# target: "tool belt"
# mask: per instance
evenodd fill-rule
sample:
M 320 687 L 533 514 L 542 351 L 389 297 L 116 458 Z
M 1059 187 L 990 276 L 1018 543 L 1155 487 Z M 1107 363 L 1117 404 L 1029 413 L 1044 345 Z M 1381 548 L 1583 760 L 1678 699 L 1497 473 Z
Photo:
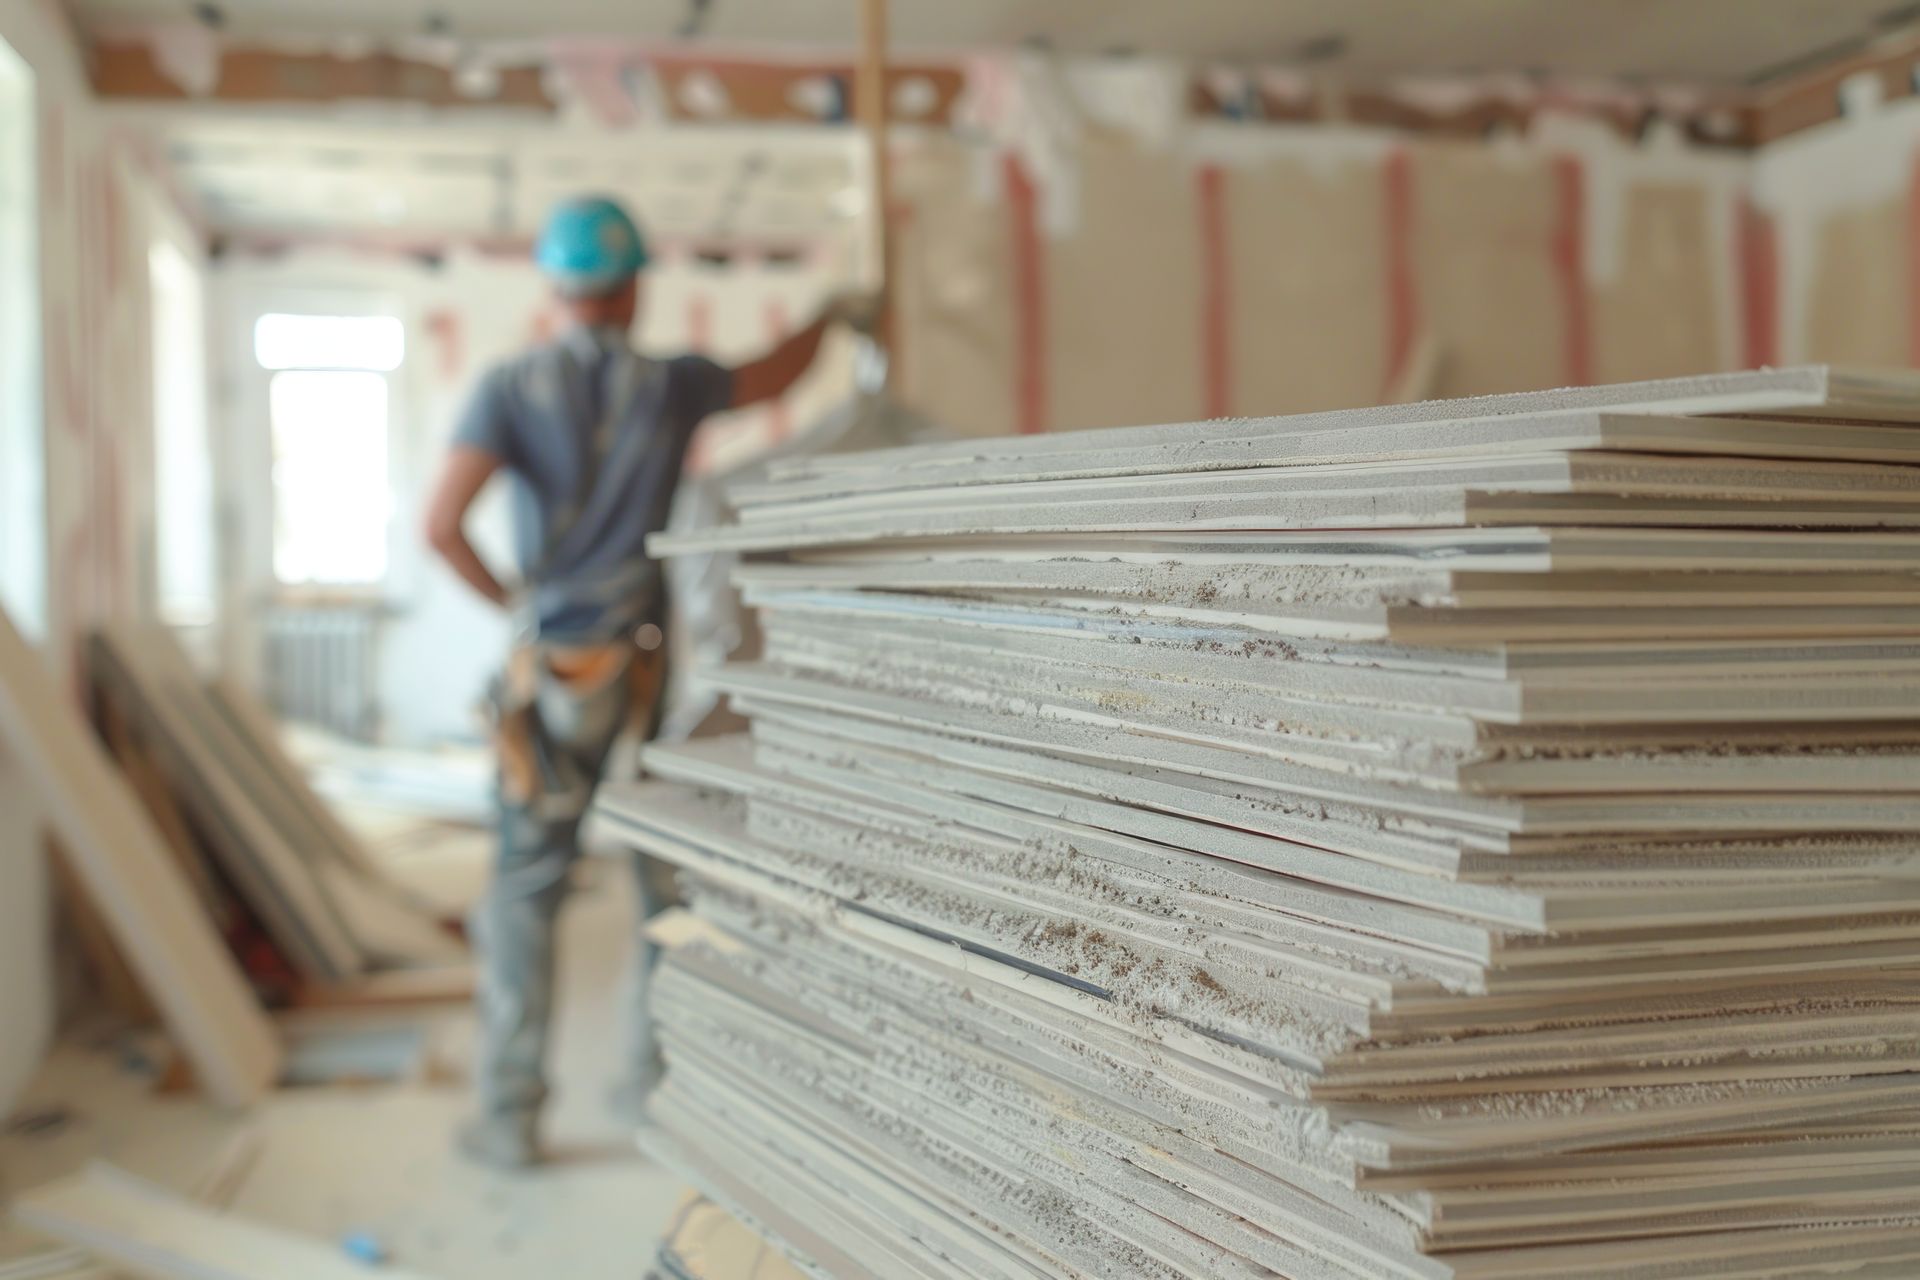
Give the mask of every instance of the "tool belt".
M 624 730 L 649 738 L 657 728 L 663 703 L 667 659 L 664 646 L 643 648 L 632 639 L 587 646 L 533 642 L 516 644 L 503 672 L 491 685 L 488 700 L 498 755 L 502 798 L 507 804 L 536 807 L 549 816 L 576 816 L 585 810 L 607 751 Z

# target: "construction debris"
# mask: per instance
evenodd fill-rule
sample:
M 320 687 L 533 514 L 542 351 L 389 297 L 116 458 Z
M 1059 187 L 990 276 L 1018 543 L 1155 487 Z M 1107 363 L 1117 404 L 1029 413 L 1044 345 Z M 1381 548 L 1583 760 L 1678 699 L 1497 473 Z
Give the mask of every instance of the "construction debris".
M 32 777 L 71 868 L 123 954 L 142 980 L 167 1026 L 215 1101 L 235 1107 L 252 1103 L 270 1086 L 281 1064 L 280 1047 L 241 970 L 213 928 L 192 887 L 137 798 L 78 713 L 61 699 L 44 665 L 0 611 L 0 747 Z
M 1920 379 L 1804 368 L 1277 419 L 964 442 L 791 462 L 730 495 L 742 513 L 731 528 L 661 540 L 662 550 L 779 553 L 737 573 L 766 635 L 765 658 L 718 674 L 752 734 L 647 752 L 655 782 L 603 788 L 594 833 L 679 866 L 691 907 L 652 926 L 667 954 L 653 997 L 671 1067 L 644 1140 L 705 1194 L 776 1241 L 804 1273 L 847 1280 L 1067 1277 L 1552 1277 L 1913 1275 L 1920 1255 L 1920 582 Z
M 110 1263 L 126 1276 L 155 1280 L 355 1280 L 368 1274 L 366 1267 L 330 1247 L 199 1204 L 113 1166 L 96 1162 L 80 1175 L 26 1192 L 13 1203 L 12 1215 L 24 1225 L 70 1243 Z M 417 1274 L 386 1266 L 379 1273 L 393 1280 L 424 1280 Z
M 209 686 L 198 677 L 178 643 L 162 626 L 117 626 L 96 635 L 91 656 L 98 697 L 132 731 L 246 911 L 260 922 L 280 956 L 308 983 L 338 983 L 381 969 L 460 965 L 467 955 L 463 944 L 385 875 L 313 791 L 280 746 L 266 714 L 230 682 Z

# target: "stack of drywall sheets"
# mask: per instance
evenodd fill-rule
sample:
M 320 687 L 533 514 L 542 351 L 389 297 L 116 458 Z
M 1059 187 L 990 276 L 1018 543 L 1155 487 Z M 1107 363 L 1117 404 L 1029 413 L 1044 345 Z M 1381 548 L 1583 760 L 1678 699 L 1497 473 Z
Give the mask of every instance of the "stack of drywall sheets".
M 806 1270 L 836 1277 L 1447 1277 L 1912 1276 L 1920 1263 L 1920 466 L 1920 381 L 1800 369 L 1293 418 L 941 445 L 801 463 L 742 493 L 738 524 L 661 547 L 779 552 L 739 573 L 769 638 L 765 660 L 720 672 L 752 735 L 649 753 L 658 781 L 605 791 L 597 830 L 679 864 L 692 906 L 654 929 L 667 954 L 653 997 L 671 1062 L 650 1142 L 693 1182 L 778 1240 Z

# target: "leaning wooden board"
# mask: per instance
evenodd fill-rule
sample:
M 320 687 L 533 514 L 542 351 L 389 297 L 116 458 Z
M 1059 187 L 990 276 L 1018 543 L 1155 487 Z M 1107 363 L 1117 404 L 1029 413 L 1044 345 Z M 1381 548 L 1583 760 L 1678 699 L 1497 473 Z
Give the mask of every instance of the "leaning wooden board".
M 337 981 L 364 972 L 366 962 L 314 868 L 291 846 L 265 809 L 260 786 L 247 784 L 233 767 L 244 762 L 245 748 L 230 741 L 225 723 L 206 704 L 196 675 L 169 643 L 134 625 L 115 625 L 97 633 L 95 655 L 102 680 L 142 716 L 159 745 L 159 762 L 208 837 L 216 856 L 295 968 L 308 980 Z
M 29 1227 L 81 1247 L 113 1264 L 118 1271 L 143 1280 L 366 1280 L 368 1269 L 344 1256 L 336 1248 L 199 1205 L 110 1166 L 96 1164 L 80 1175 L 24 1193 L 14 1201 L 13 1216 Z M 420 1273 L 382 1266 L 377 1273 L 388 1280 L 427 1280 Z
M 60 698 L 59 687 L 5 615 L 0 612 L 0 737 L 10 758 L 33 777 L 73 865 L 141 977 L 210 1096 L 224 1105 L 247 1105 L 271 1087 L 280 1067 L 281 1049 L 271 1025 L 151 823 L 78 714 Z

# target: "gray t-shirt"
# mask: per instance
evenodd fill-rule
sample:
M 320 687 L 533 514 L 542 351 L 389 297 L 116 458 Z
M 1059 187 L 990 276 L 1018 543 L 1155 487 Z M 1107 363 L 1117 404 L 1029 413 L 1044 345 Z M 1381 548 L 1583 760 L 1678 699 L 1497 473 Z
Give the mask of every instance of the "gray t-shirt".
M 692 434 L 703 419 L 732 402 L 731 372 L 702 356 L 656 361 L 640 356 L 618 330 L 576 328 L 549 344 L 488 370 L 456 424 L 453 441 L 497 456 L 513 481 L 514 538 L 540 638 L 568 642 L 604 641 L 649 621 L 664 626 L 665 590 L 660 568 L 644 551 L 645 536 L 664 527 Z

